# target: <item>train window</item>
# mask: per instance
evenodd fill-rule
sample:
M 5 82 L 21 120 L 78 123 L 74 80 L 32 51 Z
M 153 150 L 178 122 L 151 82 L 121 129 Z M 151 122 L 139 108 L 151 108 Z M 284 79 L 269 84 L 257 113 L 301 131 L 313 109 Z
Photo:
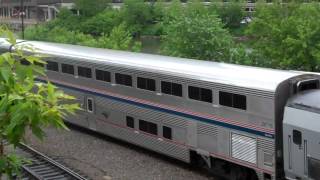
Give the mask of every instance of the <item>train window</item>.
M 148 125 L 147 124 L 148 122 L 143 120 L 139 120 L 139 130 L 146 132 L 148 131 Z
M 202 88 L 191 86 L 189 86 L 188 89 L 189 98 L 192 99 L 200 101 L 212 103 L 212 90 L 208 89 Z
M 232 93 L 223 92 L 219 92 L 219 101 L 220 105 L 232 107 Z
M 319 80 L 315 79 L 310 79 L 312 80 L 307 80 L 298 82 L 297 85 L 298 92 L 305 91 L 305 90 L 318 89 L 319 87 Z
M 25 59 L 21 59 L 20 61 L 21 65 L 29 66 L 30 64 L 30 62 Z
M 93 77 L 92 76 L 92 72 L 90 68 L 84 67 L 79 66 L 78 69 L 78 76 L 89 78 Z
M 182 85 L 181 84 L 173 83 L 172 84 L 172 95 L 178 96 L 182 97 Z
M 57 71 L 58 72 L 59 71 L 58 64 L 57 62 L 47 61 L 47 65 L 46 66 L 47 70 L 53 71 Z
M 233 97 L 233 107 L 236 108 L 246 110 L 246 104 L 247 104 L 246 100 L 246 96 L 242 95 L 234 94 Z
M 96 69 L 96 79 L 98 80 L 107 82 L 111 82 L 111 74 L 110 72 Z
M 93 106 L 93 99 L 91 98 L 87 98 L 87 111 L 91 113 L 94 111 Z
M 34 62 L 35 65 L 40 67 L 44 67 L 45 65 L 45 64 L 37 62 Z
M 182 97 L 182 85 L 180 84 L 170 82 L 162 81 L 161 82 L 161 91 L 162 93 L 176 96 Z
M 157 129 L 157 124 L 153 123 L 150 123 L 149 121 L 149 128 L 148 129 L 150 134 L 157 135 L 158 134 Z
M 297 145 L 301 145 L 302 143 L 302 133 L 301 132 L 297 130 L 293 130 L 293 142 Z
M 147 89 L 145 90 L 155 91 L 156 89 L 156 81 L 153 79 L 144 78 L 138 77 L 137 80 L 137 87 L 141 89 Z
M 171 139 L 170 140 L 172 139 L 172 129 L 170 127 L 164 126 L 163 127 L 163 137 L 167 139 Z
M 200 88 L 189 86 L 188 89 L 188 94 L 190 99 L 200 100 Z
M 139 120 L 139 130 L 140 130 L 144 132 L 150 133 L 151 134 L 156 135 L 158 134 L 157 129 L 157 124 L 150 122 L 148 122 L 143 120 Z
M 118 84 L 128 86 L 132 86 L 132 77 L 129 75 L 117 73 L 115 74 L 115 78 L 116 84 Z
M 74 75 L 74 66 L 69 64 L 61 64 L 62 68 L 62 72 L 67 74 L 71 74 Z
M 161 92 L 167 94 L 172 94 L 172 87 L 170 82 L 168 82 L 162 81 L 161 84 Z
M 130 116 L 126 116 L 126 121 L 127 127 L 134 128 L 134 118 Z
M 236 108 L 244 110 L 248 109 L 247 108 L 247 103 L 246 96 L 242 95 L 236 94 L 225 92 L 220 91 L 219 94 L 219 101 L 220 105 Z

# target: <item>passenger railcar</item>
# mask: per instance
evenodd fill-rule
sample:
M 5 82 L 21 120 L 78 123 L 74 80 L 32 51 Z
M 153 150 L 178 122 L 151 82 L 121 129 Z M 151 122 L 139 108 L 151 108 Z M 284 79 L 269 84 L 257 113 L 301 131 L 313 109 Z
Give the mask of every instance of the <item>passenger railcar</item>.
M 49 80 L 66 92 L 76 97 L 83 108 L 76 116 L 69 117 L 66 121 L 137 145 L 195 165 L 204 165 L 224 174 L 230 179 L 257 179 L 262 180 L 281 179 L 285 177 L 293 179 L 320 179 L 313 177 L 316 170 L 320 168 L 319 157 L 311 156 L 301 134 L 310 130 L 310 128 L 303 128 L 303 123 L 297 123 L 291 115 L 296 113 L 295 117 L 299 116 L 294 99 L 287 105 L 288 99 L 297 98 L 302 93 L 312 91 L 311 89 L 319 89 L 319 82 L 320 76 L 316 74 L 268 69 L 212 62 L 119 51 L 51 43 L 31 42 L 20 42 L 35 46 L 37 53 L 48 55 L 46 68 Z M 319 90 L 314 90 L 313 97 L 317 102 L 312 104 L 312 108 L 319 108 L 320 94 Z M 306 115 L 300 116 L 301 120 L 308 117 L 310 106 L 298 109 Z M 0 48 L 4 51 L 8 50 L 10 46 L 2 38 Z M 313 140 L 312 152 L 319 155 L 320 149 L 315 149 L 317 145 L 317 140 Z M 312 177 L 308 169 L 308 161 L 313 167 Z M 315 110 L 314 114 L 311 119 L 319 116 Z M 290 115 L 288 120 L 283 114 Z M 317 126 L 316 120 L 310 120 Z M 319 136 L 317 132 L 312 131 L 315 135 Z M 46 81 L 40 77 L 39 81 Z

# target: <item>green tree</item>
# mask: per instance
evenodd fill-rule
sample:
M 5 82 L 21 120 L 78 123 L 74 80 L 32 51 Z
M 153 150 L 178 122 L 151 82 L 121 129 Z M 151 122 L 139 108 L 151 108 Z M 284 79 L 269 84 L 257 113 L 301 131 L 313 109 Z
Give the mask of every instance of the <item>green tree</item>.
M 231 2 L 220 4 L 215 4 L 211 5 L 210 9 L 217 12 L 222 21 L 225 25 L 225 27 L 232 29 L 234 29 L 239 28 L 241 24 L 240 23 L 243 19 L 245 16 L 244 7 L 244 3 L 240 2 L 232 1 Z
M 263 64 L 271 68 L 291 69 L 311 71 L 320 71 L 320 6 L 316 3 L 297 3 L 279 4 L 275 3 L 271 5 L 259 5 L 256 12 L 254 20 L 250 25 L 247 33 L 252 37 L 255 51 L 261 54 L 262 57 L 268 61 Z
M 32 47 L 24 45 L 17 44 L 13 34 L 7 30 L 0 29 L 0 36 L 4 36 L 8 38 L 7 41 L 14 46 L 14 52 L 7 52 L 0 55 L 0 174 L 7 174 L 12 180 L 12 175 L 19 172 L 18 171 L 23 161 L 17 155 L 4 152 L 3 140 L 7 140 L 8 142 L 16 147 L 23 138 L 27 129 L 30 129 L 35 136 L 43 140 L 45 134 L 43 128 L 49 126 L 53 126 L 59 129 L 67 129 L 62 119 L 79 108 L 77 104 L 69 104 L 74 98 L 65 94 L 49 82 L 45 83 L 40 83 L 35 81 L 35 78 L 39 76 L 45 77 L 43 66 L 45 62 L 41 60 L 40 55 L 25 53 L 25 50 L 32 50 Z M 25 61 L 30 64 L 29 66 L 23 65 L 21 61 Z
M 128 29 L 126 25 L 124 24 L 120 24 L 120 25 L 114 28 L 111 33 L 110 36 L 105 35 L 101 36 L 98 40 L 98 47 L 111 49 L 120 50 L 125 50 L 140 51 L 141 48 L 141 44 L 139 43 L 134 42 L 133 38 L 130 31 L 126 30 Z
M 117 9 L 107 8 L 107 9 L 84 21 L 81 25 L 81 29 L 78 30 L 84 33 L 89 34 L 96 36 L 100 36 L 102 34 L 110 34 L 113 28 L 117 26 L 121 23 L 120 11 Z
M 58 27 L 62 27 L 68 30 L 73 31 L 81 31 L 81 27 L 82 23 L 86 21 L 89 17 L 81 16 L 79 16 L 73 13 L 68 9 L 66 8 L 62 8 L 58 14 L 56 19 L 53 20 L 45 23 L 44 25 L 48 28 L 51 29 Z
M 145 27 L 149 24 L 153 24 L 153 18 L 151 9 L 151 5 L 146 3 L 144 0 L 125 0 L 123 6 L 121 10 L 121 17 L 123 21 L 127 24 L 127 26 L 134 35 L 140 35 Z
M 171 17 L 167 23 L 164 28 L 165 32 L 162 51 L 165 54 L 175 56 L 199 59 L 207 60 L 226 61 L 230 61 L 230 49 L 234 46 L 232 38 L 228 31 L 224 29 L 221 21 L 215 13 L 208 11 L 208 9 L 199 3 L 191 3 L 186 9 L 180 10 L 174 10 L 174 13 L 168 13 Z M 177 16 L 172 16 L 172 14 L 176 14 Z
M 93 16 L 101 12 L 106 9 L 111 1 L 109 0 L 76 0 L 75 3 L 75 7 L 80 10 L 81 14 L 81 15 L 86 16 Z

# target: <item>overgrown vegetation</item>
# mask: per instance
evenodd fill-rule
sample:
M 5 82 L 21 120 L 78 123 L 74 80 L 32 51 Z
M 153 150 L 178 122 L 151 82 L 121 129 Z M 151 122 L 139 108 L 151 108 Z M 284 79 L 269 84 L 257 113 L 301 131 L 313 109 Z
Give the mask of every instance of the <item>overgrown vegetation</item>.
M 227 30 L 223 28 L 223 25 L 217 14 L 211 12 L 205 7 L 201 3 L 196 3 L 187 7 L 182 10 L 175 12 L 167 21 L 167 23 L 164 29 L 165 34 L 163 38 L 163 53 L 168 55 L 191 58 L 207 60 L 228 61 L 230 57 L 230 50 L 234 45 L 232 37 Z
M 15 147 L 22 141 L 27 129 L 30 129 L 33 134 L 40 139 L 43 139 L 45 134 L 43 129 L 48 126 L 52 126 L 59 129 L 67 129 L 63 121 L 65 117 L 79 108 L 78 104 L 70 104 L 74 98 L 65 94 L 49 82 L 45 83 L 36 82 L 35 78 L 41 76 L 45 78 L 45 74 L 43 66 L 45 62 L 41 60 L 40 56 L 33 53 L 25 53 L 25 50 L 32 51 L 32 47 L 25 45 L 18 45 L 14 36 L 11 32 L 5 29 L 0 29 L 0 37 L 6 37 L 8 42 L 13 46 L 14 51 L 0 54 L 0 180 L 6 174 L 8 179 L 14 179 L 12 176 L 19 173 L 20 167 L 25 160 L 16 155 L 5 152 L 4 145 L 4 140 Z M 28 66 L 24 65 L 28 62 Z
M 136 41 L 142 36 L 160 36 L 162 40 L 161 54 L 206 60 L 211 60 L 266 67 L 315 71 L 319 71 L 319 51 L 320 47 L 319 30 L 319 5 L 315 3 L 309 3 L 289 2 L 285 4 L 276 3 L 271 4 L 259 3 L 254 14 L 247 14 L 244 10 L 244 2 L 234 0 L 227 3 L 214 3 L 205 6 L 197 2 L 190 2 L 182 5 L 179 0 L 168 3 L 159 1 L 155 2 L 147 2 L 140 0 L 125 0 L 122 8 L 114 9 L 107 5 L 100 7 L 95 11 L 84 13 L 91 10 L 82 8 L 87 1 L 78 0 L 76 5 L 82 13 L 78 15 L 66 9 L 61 11 L 57 19 L 48 23 L 27 29 L 26 39 L 40 40 L 76 44 L 97 47 L 136 51 L 141 51 L 141 43 Z M 249 25 L 242 23 L 246 16 L 251 16 L 253 20 Z M 94 1 L 90 1 L 90 6 L 94 6 Z
M 264 66 L 275 68 L 303 70 L 310 71 L 320 71 L 320 8 L 319 3 L 307 3 L 303 4 L 295 3 L 290 3 L 285 5 L 275 4 L 271 6 L 259 5 L 254 20 L 250 25 L 247 31 L 247 34 L 252 37 L 253 46 L 254 50 L 258 52 L 264 60 Z

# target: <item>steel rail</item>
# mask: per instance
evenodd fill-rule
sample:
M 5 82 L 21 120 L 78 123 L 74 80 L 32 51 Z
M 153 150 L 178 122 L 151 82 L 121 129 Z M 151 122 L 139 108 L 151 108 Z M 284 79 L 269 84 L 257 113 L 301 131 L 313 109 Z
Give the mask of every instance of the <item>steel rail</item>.
M 18 147 L 23 151 L 28 154 L 32 156 L 30 160 L 34 163 L 22 165 L 22 167 L 25 172 L 34 178 L 40 180 L 64 179 L 69 180 L 86 180 L 88 179 L 61 164 L 42 153 L 25 144 L 21 143 L 20 143 Z

